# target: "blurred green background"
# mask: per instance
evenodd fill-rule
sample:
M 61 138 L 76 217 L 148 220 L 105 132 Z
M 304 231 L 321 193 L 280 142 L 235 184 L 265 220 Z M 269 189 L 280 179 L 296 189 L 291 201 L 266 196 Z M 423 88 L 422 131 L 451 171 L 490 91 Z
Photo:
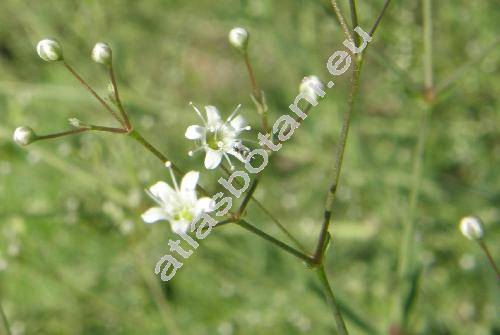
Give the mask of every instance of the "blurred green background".
M 163 165 L 131 139 L 121 135 L 89 134 L 36 143 L 22 150 L 10 140 L 15 127 L 28 124 L 41 134 L 69 129 L 67 118 L 74 117 L 96 124 L 115 126 L 110 118 L 60 64 L 42 62 L 34 51 L 37 41 L 50 35 L 61 42 L 66 58 L 101 94 L 106 94 L 107 74 L 88 57 L 95 42 L 106 41 L 112 44 L 122 97 L 138 129 L 184 169 L 202 170 L 201 182 L 213 190 L 218 174 L 202 169 L 202 154 L 190 159 L 186 154 L 192 147 L 183 135 L 187 126 L 199 121 L 187 102 L 216 105 L 226 116 L 241 102 L 243 115 L 255 126 L 259 121 L 250 97 L 250 86 L 241 57 L 227 42 L 227 32 L 234 26 L 245 26 L 251 33 L 250 52 L 259 84 L 266 93 L 272 121 L 286 112 L 303 76 L 313 73 L 328 81 L 325 63 L 330 54 L 341 48 L 344 38 L 327 0 L 110 1 L 36 1 L 2 0 L 0 8 L 0 299 L 14 334 L 334 334 L 334 324 L 314 274 L 301 263 L 235 226 L 228 225 L 214 231 L 171 281 L 163 284 L 153 273 L 154 263 L 168 251 L 167 241 L 173 235 L 167 223 L 145 227 L 139 215 L 152 204 L 143 190 L 158 180 L 170 180 Z M 412 216 L 408 214 L 417 141 L 426 107 L 422 97 L 422 1 L 393 1 L 368 51 L 334 211 L 333 242 L 327 257 L 327 267 L 338 297 L 382 333 L 397 324 L 399 284 L 397 270 L 403 226 L 407 220 L 416 220 L 417 258 L 422 270 L 409 320 L 410 328 L 417 334 L 498 334 L 498 282 L 477 245 L 461 236 L 457 225 L 462 216 L 475 213 L 485 221 L 487 242 L 498 261 L 500 209 L 500 102 L 500 54 L 498 44 L 499 5 L 494 1 L 434 0 L 434 70 L 436 85 L 442 88 L 427 122 L 418 201 Z M 323 206 L 343 113 L 347 105 L 349 74 L 345 74 L 270 164 L 256 195 L 312 250 L 321 225 Z M 368 30 L 383 5 L 383 1 L 359 1 L 360 25 Z M 262 229 L 283 238 L 268 219 L 251 205 L 248 218 Z M 348 317 L 347 322 L 352 334 L 365 334 L 360 324 Z M 347 1 L 340 2 L 348 18 Z

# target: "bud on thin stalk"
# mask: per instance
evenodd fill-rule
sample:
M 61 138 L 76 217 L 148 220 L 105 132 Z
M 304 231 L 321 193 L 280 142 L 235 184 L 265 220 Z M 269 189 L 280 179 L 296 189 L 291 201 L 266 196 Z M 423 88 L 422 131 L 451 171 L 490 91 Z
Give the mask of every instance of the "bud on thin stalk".
M 483 238 L 484 232 L 483 225 L 481 221 L 478 217 L 472 216 L 469 216 L 462 218 L 460 222 L 460 229 L 463 235 L 469 239 L 472 240 L 480 240 Z
M 45 61 L 59 61 L 63 59 L 63 54 L 62 49 L 60 45 L 56 40 L 52 39 L 44 39 L 39 41 L 36 49 L 39 56 L 41 58 Z
M 107 43 L 99 42 L 94 47 L 91 54 L 91 57 L 95 62 L 103 64 L 107 66 L 111 65 L 112 59 L 112 51 L 110 47 Z
M 38 137 L 32 128 L 26 126 L 23 126 L 16 128 L 13 135 L 13 139 L 18 145 L 22 146 L 26 146 L 31 143 L 37 140 Z
M 229 33 L 228 39 L 229 39 L 230 44 L 234 47 L 239 51 L 243 53 L 246 53 L 248 45 L 249 38 L 249 34 L 247 30 L 243 28 L 239 27 L 234 27 Z

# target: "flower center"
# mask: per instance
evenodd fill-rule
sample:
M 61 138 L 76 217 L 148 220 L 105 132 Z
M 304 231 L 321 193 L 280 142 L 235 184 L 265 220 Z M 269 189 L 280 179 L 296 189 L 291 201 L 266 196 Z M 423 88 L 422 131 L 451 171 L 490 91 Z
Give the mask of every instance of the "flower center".
M 206 138 L 207 145 L 212 149 L 214 150 L 218 150 L 220 149 L 218 143 L 219 141 L 217 137 L 217 131 L 211 131 L 207 133 Z
M 190 222 L 193 220 L 193 216 L 188 208 L 185 207 L 177 213 L 174 217 L 175 222 L 176 221 L 183 220 Z

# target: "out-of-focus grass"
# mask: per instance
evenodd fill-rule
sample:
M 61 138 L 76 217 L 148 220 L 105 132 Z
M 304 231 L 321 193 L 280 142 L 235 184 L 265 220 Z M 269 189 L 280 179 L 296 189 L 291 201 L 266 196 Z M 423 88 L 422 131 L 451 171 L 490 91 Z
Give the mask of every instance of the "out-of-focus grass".
M 244 115 L 256 125 L 258 120 L 249 97 L 250 88 L 240 56 L 227 45 L 226 34 L 234 25 L 243 25 L 251 31 L 251 53 L 260 85 L 265 91 L 273 120 L 286 111 L 302 77 L 314 73 L 328 81 L 325 59 L 341 46 L 343 37 L 325 1 L 62 1 L 37 1 L 4 0 L 0 5 L 0 213 L 0 298 L 15 334 L 159 334 L 326 334 L 333 331 L 333 324 L 314 276 L 300 263 L 236 227 L 227 226 L 212 233 L 169 284 L 163 284 L 153 276 L 153 265 L 168 250 L 167 241 L 172 234 L 167 224 L 144 227 L 139 214 L 151 204 L 142 189 L 168 176 L 161 164 L 126 137 L 88 134 L 63 140 L 37 143 L 22 151 L 9 140 L 15 126 L 26 124 L 45 134 L 67 128 L 67 119 L 74 116 L 89 122 L 111 125 L 111 120 L 60 65 L 44 63 L 35 56 L 34 47 L 39 39 L 50 35 L 61 40 L 67 60 L 104 94 L 107 80 L 103 69 L 90 61 L 89 52 L 96 41 L 109 41 L 113 48 L 123 100 L 138 128 L 185 169 L 201 169 L 202 156 L 187 158 L 190 143 L 183 138 L 184 129 L 198 119 L 186 103 L 214 104 L 227 114 L 240 102 Z M 499 56 L 498 49 L 480 56 L 496 39 L 499 12 L 493 1 L 435 1 L 435 76 L 438 84 L 471 59 L 482 58 L 444 92 L 433 111 L 424 157 L 422 186 L 415 216 L 418 233 L 418 256 L 424 267 L 417 301 L 410 323 L 421 334 L 488 334 L 500 331 L 494 322 L 498 306 L 498 284 L 478 248 L 458 233 L 458 218 L 473 212 L 484 219 L 493 255 L 498 255 L 498 225 L 500 214 Z M 419 85 L 422 81 L 420 2 L 394 2 L 385 17 L 364 66 L 361 92 L 347 149 L 332 231 L 334 242 L 328 254 L 328 268 L 339 296 L 382 331 L 389 327 L 395 314 L 398 252 L 411 184 L 410 174 L 423 101 L 406 78 L 395 73 L 387 63 L 403 70 Z M 265 172 L 262 185 L 256 194 L 311 249 L 320 228 L 323 204 L 341 118 L 346 107 L 348 74 L 341 78 Z M 358 3 L 362 27 L 370 27 L 383 1 Z M 250 211 L 251 220 L 267 231 L 280 235 L 259 211 Z M 202 183 L 211 186 L 217 178 L 203 171 Z M 353 334 L 361 333 L 351 323 Z

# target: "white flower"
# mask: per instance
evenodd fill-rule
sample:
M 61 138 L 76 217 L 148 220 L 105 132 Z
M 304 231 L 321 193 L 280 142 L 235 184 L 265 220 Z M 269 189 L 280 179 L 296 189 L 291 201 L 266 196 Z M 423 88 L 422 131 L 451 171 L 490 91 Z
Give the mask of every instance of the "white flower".
M 234 27 L 229 33 L 229 34 L 228 38 L 231 45 L 237 49 L 242 52 L 246 52 L 247 46 L 248 46 L 249 34 L 247 30 L 243 28 L 239 27 Z
M 484 233 L 483 229 L 483 225 L 481 221 L 478 217 L 472 216 L 468 216 L 463 218 L 462 218 L 460 222 L 460 229 L 463 235 L 469 239 L 474 240 L 478 240 L 482 239 Z
M 299 91 L 305 95 L 308 100 L 312 100 L 316 101 L 320 98 L 322 97 L 319 93 L 324 90 L 324 86 L 320 79 L 316 76 L 313 75 L 304 77 L 299 87 Z
M 37 45 L 37 52 L 40 58 L 41 58 L 45 61 L 58 61 L 63 59 L 63 54 L 62 49 L 59 43 L 52 39 L 44 39 L 39 41 Z
M 91 57 L 95 62 L 100 63 L 105 65 L 109 65 L 111 63 L 112 59 L 112 51 L 110 47 L 107 43 L 103 43 L 101 42 L 95 45 L 92 51 L 91 56 Z
M 249 130 L 250 128 L 246 123 L 245 119 L 240 115 L 236 115 L 241 105 L 239 105 L 225 122 L 221 119 L 219 112 L 215 106 L 205 106 L 207 117 L 206 121 L 203 117 L 197 107 L 190 103 L 204 123 L 204 126 L 196 125 L 192 125 L 187 128 L 185 135 L 187 139 L 199 141 L 202 144 L 195 151 L 203 149 L 206 153 L 204 164 L 207 169 L 215 169 L 221 163 L 223 156 L 227 159 L 232 169 L 234 168 L 229 158 L 228 153 L 243 161 L 244 159 L 241 152 L 246 149 L 239 138 L 240 133 L 244 130 Z M 190 150 L 189 155 L 192 156 L 194 152 Z
M 21 146 L 25 146 L 35 141 L 37 137 L 37 136 L 32 128 L 26 126 L 22 126 L 15 129 L 13 136 L 13 140 L 19 145 Z
M 199 177 L 199 172 L 190 171 L 183 177 L 179 188 L 170 166 L 169 161 L 165 165 L 169 168 L 174 188 L 162 181 L 160 181 L 150 187 L 147 193 L 159 206 L 153 207 L 142 214 L 142 219 L 147 223 L 154 223 L 161 220 L 166 220 L 170 222 L 173 231 L 178 234 L 187 232 L 193 220 L 199 215 L 204 212 L 209 212 L 213 210 L 214 202 L 211 198 L 205 197 L 198 199 L 196 192 L 196 187 Z

